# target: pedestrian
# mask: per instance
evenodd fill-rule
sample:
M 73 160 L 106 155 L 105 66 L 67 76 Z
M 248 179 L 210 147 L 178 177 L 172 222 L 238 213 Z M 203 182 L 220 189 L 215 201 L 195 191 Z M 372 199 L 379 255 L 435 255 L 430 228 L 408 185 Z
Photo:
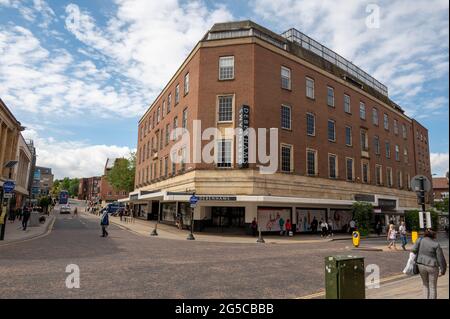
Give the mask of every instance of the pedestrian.
M 256 235 L 257 237 L 257 227 L 258 227 L 256 218 L 254 218 L 251 224 L 252 235 L 255 237 Z
M 280 235 L 284 235 L 284 226 L 285 222 L 283 218 L 281 216 L 279 219 Z
M 389 225 L 389 230 L 387 235 L 387 239 L 389 243 L 388 244 L 388 248 L 391 249 L 392 245 L 396 250 L 396 242 L 397 232 L 395 229 L 394 223 Z
M 430 229 L 427 229 L 423 238 L 417 240 L 411 251 L 416 255 L 416 262 L 423 285 L 423 295 L 425 299 L 437 299 L 437 285 L 438 277 L 445 275 L 447 265 L 441 246 L 436 240 L 436 233 Z
M 120 221 L 122 221 L 124 213 L 124 209 L 122 207 L 121 209 L 120 207 L 119 212 Z
M 356 229 L 356 223 L 352 218 L 350 222 L 349 221 L 350 233 L 353 233 Z
M 381 234 L 382 230 L 382 226 L 380 221 L 379 220 L 376 224 L 375 229 L 375 231 L 378 236 L 378 238 Z
M 287 218 L 285 226 L 286 232 L 286 236 L 292 236 L 292 224 L 289 218 L 288 220 Z
M 100 237 L 107 237 L 108 235 L 107 228 L 109 224 L 109 216 L 107 210 L 104 210 L 100 220 L 100 224 L 102 228 L 102 236 Z
M 312 221 L 311 224 L 311 229 L 313 233 L 316 233 L 317 232 L 318 222 L 315 216 L 314 216 Z
M 16 210 L 12 209 L 10 211 L 9 217 L 10 223 L 14 223 L 14 222 L 16 218 Z
M 399 226 L 399 231 L 401 242 L 401 246 L 406 252 L 407 238 L 407 233 L 406 226 L 404 221 L 402 221 L 400 227 Z
M 333 231 L 333 224 L 331 219 L 329 219 L 328 222 L 328 237 L 330 237 L 334 236 Z
M 328 226 L 326 222 L 322 220 L 321 219 L 319 226 L 320 224 L 321 232 L 321 236 L 322 238 L 327 236 L 328 230 Z
M 23 213 L 22 224 L 23 231 L 25 231 L 27 227 L 28 221 L 30 217 L 31 213 L 31 208 L 29 205 L 24 211 Z

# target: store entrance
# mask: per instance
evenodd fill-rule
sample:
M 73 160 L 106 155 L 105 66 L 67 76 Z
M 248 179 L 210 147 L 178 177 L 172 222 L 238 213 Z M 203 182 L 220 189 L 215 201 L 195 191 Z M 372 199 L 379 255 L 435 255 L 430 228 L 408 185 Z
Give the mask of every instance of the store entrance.
M 245 227 L 245 207 L 211 207 L 211 215 L 212 219 L 211 223 L 212 227 L 217 229 L 218 231 L 227 232 L 239 231 L 240 233 Z

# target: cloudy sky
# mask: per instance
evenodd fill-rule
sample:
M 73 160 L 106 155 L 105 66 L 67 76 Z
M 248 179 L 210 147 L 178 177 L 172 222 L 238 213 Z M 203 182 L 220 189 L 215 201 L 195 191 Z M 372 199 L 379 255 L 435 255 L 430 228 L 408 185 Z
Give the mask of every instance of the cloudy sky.
M 81 1 L 47 0 L 0 0 L 0 97 L 27 128 L 24 135 L 34 140 L 38 150 L 38 165 L 52 167 L 57 178 L 64 176 L 79 177 L 101 174 L 106 158 L 126 155 L 137 147 L 137 121 L 198 41 L 215 22 L 250 19 L 279 33 L 293 26 L 352 61 L 388 86 L 390 97 L 404 108 L 409 116 L 417 119 L 429 128 L 432 166 L 432 172 L 441 175 L 448 169 L 449 97 L 448 89 L 449 63 L 449 17 L 447 0 L 398 0 L 392 1 L 330 0 L 284 0 L 218 1 L 208 0 L 188 1 L 166 0 L 85 0 Z M 378 4 L 380 20 L 377 28 L 367 28 L 366 20 L 373 12 L 368 5 L 372 3 Z

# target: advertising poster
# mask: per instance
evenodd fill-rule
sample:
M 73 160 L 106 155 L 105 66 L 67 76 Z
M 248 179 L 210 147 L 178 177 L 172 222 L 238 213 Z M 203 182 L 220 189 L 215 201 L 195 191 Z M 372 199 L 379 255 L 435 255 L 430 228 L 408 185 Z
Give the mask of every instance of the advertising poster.
M 261 231 L 266 232 L 272 231 L 275 232 L 281 232 L 279 222 L 282 217 L 285 223 L 287 219 L 291 219 L 291 208 L 258 208 L 257 220 Z
M 296 209 L 297 216 L 297 220 L 296 231 L 299 232 L 310 232 L 311 230 L 311 223 L 314 219 L 315 218 L 319 224 L 321 220 L 326 220 L 326 210 L 301 209 Z
M 352 218 L 352 212 L 348 210 L 331 210 L 330 212 L 330 216 L 329 216 L 333 224 L 333 230 L 340 231 L 344 231 L 346 232 L 350 222 Z

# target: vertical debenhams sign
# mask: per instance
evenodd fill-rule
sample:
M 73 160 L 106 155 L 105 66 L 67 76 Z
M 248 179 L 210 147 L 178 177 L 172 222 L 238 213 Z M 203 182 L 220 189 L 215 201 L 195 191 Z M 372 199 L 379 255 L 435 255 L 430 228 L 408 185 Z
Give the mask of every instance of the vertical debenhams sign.
M 237 158 L 239 168 L 248 168 L 249 157 L 248 150 L 248 137 L 249 119 L 249 115 L 250 109 L 248 105 L 242 105 L 239 110 L 238 126 L 240 129 L 237 136 L 238 144 L 238 160 Z

